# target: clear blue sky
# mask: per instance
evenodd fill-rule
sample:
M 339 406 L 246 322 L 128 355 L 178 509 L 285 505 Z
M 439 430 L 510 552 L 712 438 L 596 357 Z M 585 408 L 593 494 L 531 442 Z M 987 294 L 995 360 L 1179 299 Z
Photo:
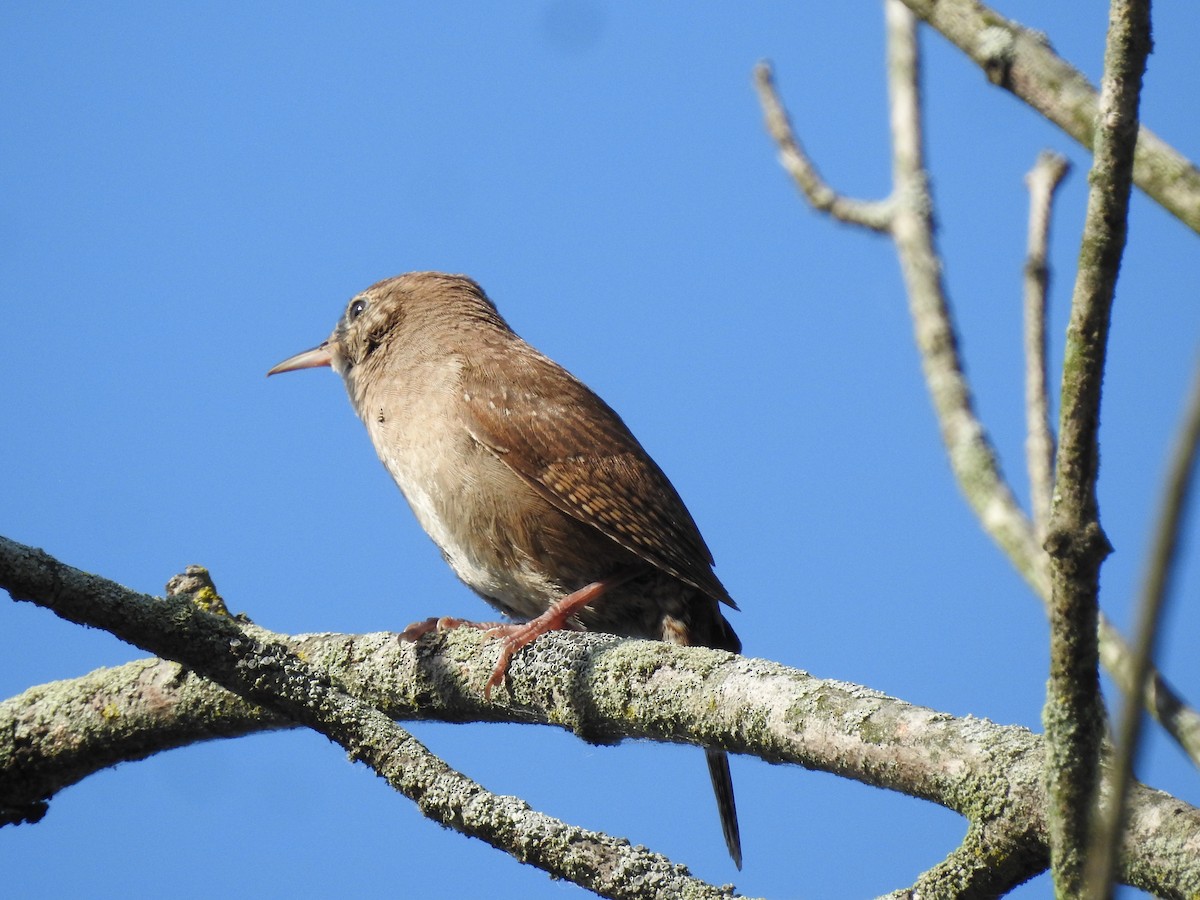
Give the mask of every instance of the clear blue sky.
M 809 212 L 779 168 L 750 84 L 753 63 L 770 57 L 803 138 L 834 186 L 878 198 L 889 188 L 880 4 L 703 4 L 699 7 L 557 1 L 513 4 L 6 4 L 0 14 L 0 285 L 5 348 L 0 357 L 0 532 L 148 593 L 191 562 L 208 566 L 231 607 L 280 632 L 393 630 L 432 613 L 484 618 L 489 610 L 450 574 L 377 461 L 336 377 L 324 370 L 265 380 L 269 365 L 324 338 L 348 297 L 375 280 L 414 268 L 473 274 L 520 333 L 581 376 L 619 410 L 689 503 L 742 610 L 733 620 L 748 652 L 950 712 L 1039 728 L 1048 640 L 1042 609 L 974 523 L 951 478 L 921 378 L 892 246 Z M 97 775 L 58 796 L 43 824 L 0 832 L 0 868 L 11 896 L 398 896 L 581 897 L 583 893 L 433 824 L 322 738 L 295 732 L 192 747 Z M 464 773 L 569 821 L 625 835 L 753 896 L 865 897 L 908 884 L 958 842 L 964 823 L 952 812 L 820 774 L 734 759 L 747 866 L 740 876 L 726 859 L 700 751 L 645 743 L 595 749 L 551 728 L 417 725 L 413 731 Z M 949 282 L 980 407 L 1018 491 L 1025 496 L 1019 291 L 1027 205 L 1022 179 L 1043 147 L 1065 152 L 1076 164 L 1054 218 L 1052 342 L 1059 359 L 1086 187 L 1086 154 L 933 35 L 926 35 L 930 153 Z M 1200 336 L 1198 238 L 1139 195 L 1116 303 L 1103 421 L 1102 518 L 1116 551 L 1103 570 L 1104 608 L 1125 625 L 1171 434 Z M 0 696 L 144 655 L 102 633 L 85 632 L 27 604 L 0 603 Z M 1149 126 L 1195 160 L 1199 156 L 1200 20 L 1186 4 L 1161 5 L 1143 110 Z M 1049 33 L 1056 49 L 1098 79 L 1106 5 L 1007 1 L 999 9 Z M 1199 703 L 1197 527 L 1163 646 L 1167 675 Z M 1142 776 L 1193 803 L 1200 802 L 1196 774 L 1155 731 Z

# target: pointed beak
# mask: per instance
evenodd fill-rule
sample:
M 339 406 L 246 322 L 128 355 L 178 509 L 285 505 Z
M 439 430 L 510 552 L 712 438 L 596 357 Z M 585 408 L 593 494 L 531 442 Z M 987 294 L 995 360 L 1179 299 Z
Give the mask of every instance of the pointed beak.
M 329 341 L 325 341 L 321 345 L 288 358 L 277 364 L 267 372 L 267 377 L 278 373 L 314 367 L 331 366 L 332 360 L 332 355 L 329 348 Z

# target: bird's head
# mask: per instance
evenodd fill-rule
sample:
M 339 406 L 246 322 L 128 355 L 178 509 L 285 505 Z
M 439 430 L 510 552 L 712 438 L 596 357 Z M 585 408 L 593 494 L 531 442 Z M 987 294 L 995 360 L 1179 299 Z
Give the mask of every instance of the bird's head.
M 366 373 L 385 370 L 387 359 L 406 359 L 453 354 L 459 350 L 467 337 L 474 335 L 477 341 L 481 324 L 487 330 L 511 335 L 509 328 L 479 285 L 467 277 L 436 272 L 412 272 L 378 282 L 351 298 L 330 337 L 319 345 L 282 361 L 269 370 L 268 375 L 308 368 L 330 366 L 350 384 Z

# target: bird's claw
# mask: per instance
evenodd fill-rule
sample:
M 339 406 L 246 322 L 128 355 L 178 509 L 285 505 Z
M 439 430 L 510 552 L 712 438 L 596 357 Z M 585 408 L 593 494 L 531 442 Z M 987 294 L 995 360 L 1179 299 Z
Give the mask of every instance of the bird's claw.
M 408 642 L 414 642 L 427 635 L 434 632 L 441 633 L 462 626 L 481 627 L 490 627 L 490 623 L 476 623 L 453 617 L 445 616 L 441 617 L 432 617 L 409 625 L 397 636 L 402 640 Z
M 544 629 L 531 622 L 518 624 L 501 623 L 491 625 L 486 632 L 486 636 L 501 639 L 500 656 L 484 689 L 485 700 L 490 701 L 492 688 L 501 685 L 504 681 L 513 658 L 518 651 L 530 643 L 543 633 Z

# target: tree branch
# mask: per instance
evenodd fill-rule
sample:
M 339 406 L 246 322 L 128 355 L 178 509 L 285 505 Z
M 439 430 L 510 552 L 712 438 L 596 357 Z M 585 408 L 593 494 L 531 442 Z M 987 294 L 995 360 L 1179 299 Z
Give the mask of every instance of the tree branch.
M 906 283 L 917 346 L 945 446 L 957 482 L 987 532 L 1041 597 L 1048 595 L 1036 558 L 1041 554 L 1028 521 L 1003 476 L 991 440 L 978 417 L 958 349 L 958 341 L 942 279 L 942 264 L 934 245 L 933 203 L 924 166 L 919 98 L 919 54 L 912 17 L 894 0 L 887 0 L 889 89 L 892 103 L 894 189 L 884 224 L 897 247 Z M 785 160 L 800 143 L 792 134 L 790 120 L 777 95 L 769 65 L 761 63 L 755 74 L 768 127 Z M 831 205 L 814 205 L 816 209 L 833 214 Z
M 914 886 L 889 894 L 887 900 L 919 900 L 923 897 L 952 897 L 956 900 L 988 900 L 1002 896 L 1031 877 L 1030 872 L 1040 872 L 1046 868 L 1049 860 L 1043 848 L 1031 842 L 1020 832 L 1007 836 L 991 828 L 985 829 L 972 823 L 960 846 L 938 865 L 921 875 Z
M 1004 476 L 989 436 L 975 411 L 974 402 L 959 352 L 957 335 L 942 279 L 942 262 L 934 243 L 934 206 L 924 161 L 923 132 L 919 99 L 920 61 L 913 16 L 896 0 L 885 3 L 888 37 L 888 73 L 893 143 L 893 168 L 897 209 L 891 230 L 904 275 L 917 344 L 952 469 L 963 492 L 988 533 L 1033 583 L 1037 578 L 1032 531 Z
M 130 604 L 137 615 L 151 605 L 182 634 L 170 642 L 228 642 L 231 626 L 243 645 L 278 645 L 320 673 L 320 680 L 393 718 L 554 724 L 597 744 L 635 738 L 718 746 L 775 762 L 793 763 L 935 802 L 963 814 L 976 830 L 970 851 L 998 864 L 992 882 L 981 871 L 959 873 L 967 883 L 1011 886 L 1044 870 L 1048 852 L 1042 773 L 1043 740 L 1022 728 L 951 716 L 908 704 L 860 686 L 816 678 L 778 664 L 715 651 L 586 634 L 551 633 L 515 657 L 505 691 L 490 705 L 482 695 L 494 662 L 494 644 L 481 633 L 465 628 L 409 645 L 390 634 L 283 637 L 201 613 L 176 600 L 156 601 L 38 556 L 34 570 L 23 562 L 38 552 L 0 538 L 0 585 L 19 595 L 56 599 L 64 589 L 101 591 Z M 115 763 L 123 746 L 135 760 L 151 753 L 161 727 L 163 747 L 178 746 L 188 732 L 198 739 L 280 726 L 284 720 L 168 663 L 144 661 L 63 683 L 38 687 L 0 705 L 0 804 L 10 808 L 44 800 L 65 783 L 57 754 L 82 755 L 53 737 L 80 721 L 93 723 L 93 745 L 110 726 L 119 742 L 94 768 Z M 1164 897 L 1188 897 L 1200 893 L 1200 861 L 1191 845 L 1200 829 L 1200 810 L 1138 785 L 1132 795 L 1122 859 L 1122 880 Z M 145 710 L 124 712 L 142 685 L 156 686 L 144 696 Z M 102 715 L 114 696 L 125 698 L 122 715 Z M 965 850 L 935 869 L 948 877 Z
M 1034 537 L 1039 544 L 1044 542 L 1051 504 L 1054 470 L 1055 444 L 1049 414 L 1046 344 L 1047 295 L 1049 280 L 1047 257 L 1051 213 L 1055 192 L 1069 171 L 1070 163 L 1061 155 L 1044 151 L 1026 177 L 1030 200 L 1024 298 L 1026 377 L 1027 462 Z M 1035 557 L 1044 563 L 1044 553 Z
M 1045 36 L 1006 18 L 978 0 L 903 0 L 906 6 L 979 65 L 992 83 L 1008 90 L 1051 121 L 1089 150 L 1095 145 L 1099 93 L 1075 67 L 1054 53 Z M 1200 233 L 1200 172 L 1192 162 L 1143 126 L 1138 133 L 1133 177 L 1138 187 L 1192 230 Z
M 46 800 L 62 789 L 102 769 L 208 739 L 237 736 L 271 728 L 293 727 L 291 720 L 246 701 L 173 662 L 154 658 L 96 671 L 82 677 L 36 686 L 0 704 L 0 825 L 39 820 L 46 810 Z
M 912 267 L 920 278 L 931 297 L 920 302 L 910 294 L 910 308 L 925 321 L 913 320 L 923 367 L 953 474 L 986 533 L 993 539 L 1048 608 L 1051 590 L 1043 546 L 1004 478 L 987 431 L 975 413 L 970 391 L 957 350 L 958 341 L 940 278 L 940 259 L 925 256 L 926 264 Z M 1196 764 L 1200 766 L 1200 713 L 1186 702 L 1160 674 L 1153 670 L 1146 694 L 1146 707 Z M 1097 623 L 1101 657 L 1106 669 L 1123 688 L 1127 684 L 1133 653 L 1120 633 L 1102 612 Z M 780 105 L 769 69 L 755 74 L 761 85 L 764 78 L 775 103 Z M 776 127 L 781 122 L 791 129 L 787 115 L 775 116 Z M 933 204 L 926 190 L 925 201 Z M 778 141 L 776 129 L 768 126 Z M 931 239 L 923 243 L 932 247 Z M 932 212 L 928 216 L 932 228 Z
M 1051 596 L 1050 609 L 1050 675 L 1043 718 L 1047 741 L 1046 765 L 1053 875 L 1057 895 L 1075 897 L 1083 892 L 1083 868 L 1104 732 L 1104 713 L 1099 683 L 1098 604 L 1100 566 L 1111 549 L 1100 525 L 1096 488 L 1099 465 L 1098 432 L 1102 381 L 1113 297 L 1126 235 L 1141 82 L 1150 45 L 1149 0 L 1112 0 L 1089 195 L 1065 351 L 1054 499 L 1045 547 L 1050 555 Z
M 872 202 L 849 198 L 834 191 L 822 178 L 794 132 L 787 111 L 779 97 L 774 84 L 772 66 L 764 60 L 755 67 L 754 80 L 768 131 L 778 147 L 781 166 L 792 176 L 797 187 L 813 208 L 827 213 L 837 220 L 878 232 L 887 232 L 891 227 L 894 210 L 892 201 Z
M 352 760 L 364 762 L 396 789 L 414 801 L 428 818 L 481 840 L 553 875 L 589 889 L 604 897 L 639 899 L 661 896 L 720 898 L 731 895 L 731 888 L 718 888 L 691 877 L 685 868 L 627 841 L 573 826 L 533 810 L 518 798 L 494 795 L 444 763 L 372 705 L 355 698 L 324 671 L 303 660 L 277 636 L 208 611 L 185 596 L 155 599 L 66 566 L 40 551 L 0 538 L 0 582 L 15 599 L 31 600 L 72 622 L 100 627 L 140 647 L 185 664 L 230 691 L 323 734 L 344 748 Z
M 1149 678 L 1145 684 L 1144 705 L 1150 713 L 1174 739 L 1195 764 L 1200 766 L 1200 713 L 1185 703 L 1177 691 L 1152 667 Z M 1135 690 L 1132 674 L 1134 652 L 1101 611 L 1099 633 L 1101 662 L 1123 692 L 1127 693 Z

